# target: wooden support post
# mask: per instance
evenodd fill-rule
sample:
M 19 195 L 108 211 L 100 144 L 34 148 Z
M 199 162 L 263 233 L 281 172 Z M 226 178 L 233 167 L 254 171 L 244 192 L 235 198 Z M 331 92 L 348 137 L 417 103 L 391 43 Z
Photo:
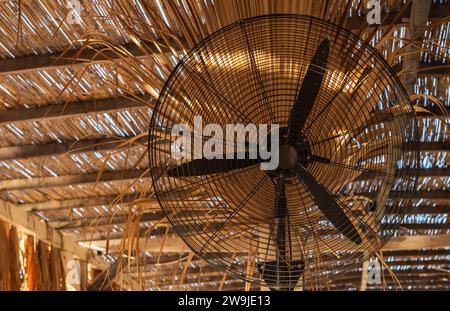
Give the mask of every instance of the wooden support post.
M 425 30 L 430 14 L 432 0 L 413 0 L 412 5 L 409 23 L 406 33 L 406 39 L 414 40 L 421 36 Z M 405 55 L 403 63 L 403 70 L 409 72 L 402 76 L 401 80 L 405 88 L 409 95 L 414 94 L 414 87 L 417 77 L 417 70 L 420 65 L 420 51 L 416 48 L 410 46 L 405 50 L 409 53 Z
M 366 291 L 367 287 L 367 280 L 368 274 L 369 260 L 368 262 L 367 260 L 363 262 L 361 274 L 361 282 L 359 290 L 362 291 Z
M 407 31 L 406 38 L 412 40 L 417 35 L 424 31 L 430 12 L 431 4 L 432 0 L 413 0 L 411 10 L 411 14 L 409 24 Z M 403 69 L 409 73 L 402 76 L 401 80 L 409 96 L 414 95 L 414 85 L 417 78 L 417 68 L 419 68 L 420 62 L 420 56 L 419 52 L 413 53 L 413 46 L 407 47 L 408 55 L 404 56 Z M 381 184 L 376 200 L 377 210 L 379 215 L 385 215 L 382 211 L 386 209 L 386 203 L 389 196 L 389 192 L 392 188 L 396 178 L 390 178 Z M 391 163 L 392 168 L 390 174 L 395 174 L 395 163 Z

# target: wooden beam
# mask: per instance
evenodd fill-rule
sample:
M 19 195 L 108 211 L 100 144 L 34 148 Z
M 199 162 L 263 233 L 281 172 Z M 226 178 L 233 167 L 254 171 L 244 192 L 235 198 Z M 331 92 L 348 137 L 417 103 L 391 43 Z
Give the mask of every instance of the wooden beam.
M 163 291 L 186 291 L 190 287 L 192 291 L 192 286 L 198 284 L 198 281 L 188 283 L 170 285 L 158 286 L 157 289 Z M 245 291 L 245 282 L 240 279 L 233 279 L 228 281 L 224 286 L 223 291 Z M 195 288 L 195 290 L 208 291 L 218 291 L 219 289 L 220 279 L 215 281 L 209 282 L 204 282 L 199 286 Z
M 417 73 L 417 77 L 429 77 L 429 76 L 438 78 L 443 77 L 449 77 L 450 75 L 450 64 L 446 63 L 447 64 L 437 63 L 425 63 L 421 62 L 418 68 L 414 69 Z M 403 75 L 401 72 L 399 76 Z
M 67 175 L 52 177 L 37 177 L 29 179 L 9 179 L 0 181 L 0 190 L 16 190 L 46 188 L 95 183 L 98 177 L 98 173 L 88 173 L 90 174 L 72 175 Z M 125 181 L 128 180 L 134 180 L 140 178 L 148 178 L 149 174 L 143 169 L 131 169 L 133 170 L 113 171 L 104 171 L 98 182 Z M 418 173 L 420 177 L 425 177 L 450 176 L 450 168 L 434 168 L 432 169 L 426 169 L 412 170 L 413 174 Z M 362 173 L 357 180 L 365 180 L 373 178 L 373 173 L 370 172 L 366 173 Z M 421 197 L 423 191 L 417 193 L 417 197 Z M 430 193 L 425 193 L 427 199 L 430 195 Z M 402 173 L 401 171 L 397 173 L 400 177 Z M 435 191 L 431 193 L 439 193 L 439 191 Z
M 106 215 L 100 218 L 96 217 L 88 219 L 84 218 L 82 220 L 60 219 L 49 221 L 53 226 L 59 230 L 77 229 L 81 228 L 92 227 L 99 228 L 104 226 L 108 226 L 112 224 L 119 225 L 125 225 L 128 221 L 128 215 L 118 215 L 113 217 Z M 433 207 L 426 207 L 412 208 L 410 212 L 403 214 L 389 214 L 386 216 L 398 216 L 424 214 L 445 214 L 450 213 L 450 206 L 437 206 Z M 148 199 L 149 203 L 155 202 L 150 207 L 154 210 L 143 213 L 139 219 L 140 224 L 141 223 L 164 219 L 165 215 L 161 210 L 158 201 L 155 199 Z M 402 224 L 398 227 L 409 229 L 414 229 L 418 230 L 425 229 L 443 229 L 450 228 L 448 224 Z M 206 206 L 202 209 L 196 209 L 197 214 L 193 216 L 198 217 L 211 210 L 211 208 Z M 213 221 L 217 221 L 221 219 L 225 220 L 225 216 L 217 216 Z M 146 203 L 143 203 L 147 211 L 150 204 Z M 390 228 L 387 224 L 380 227 L 383 229 Z M 187 222 L 190 220 L 186 218 L 185 221 Z
M 117 195 L 100 197 L 91 197 L 75 199 L 61 200 L 54 200 L 31 203 L 25 203 L 17 204 L 18 207 L 28 212 L 32 211 L 36 212 L 40 211 L 61 210 L 84 207 L 83 208 L 97 207 L 104 205 L 109 205 L 117 200 L 117 204 L 128 204 L 139 199 L 144 197 L 140 194 L 133 194 L 131 195 L 126 195 L 119 200 Z M 408 214 L 433 214 L 448 213 L 450 210 L 450 206 L 444 205 L 440 205 L 433 207 L 424 206 L 416 207 L 412 207 L 406 208 L 409 210 Z M 141 202 L 146 205 L 150 208 L 159 208 L 159 205 L 156 199 L 145 198 L 147 199 Z
M 450 230 L 450 223 L 397 223 L 395 226 L 397 231 L 401 233 L 402 231 L 407 230 L 440 230 L 445 231 Z M 315 231 L 317 235 L 322 236 L 334 236 L 339 237 L 340 233 L 335 227 L 330 226 L 322 229 L 318 229 Z M 393 224 L 382 223 L 380 227 L 382 231 L 383 230 L 395 230 L 392 228 Z M 335 241 L 336 243 L 339 241 Z
M 392 65 L 392 69 L 400 76 L 408 75 L 412 72 L 419 77 L 431 76 L 440 77 L 446 77 L 450 75 L 450 64 L 446 63 L 430 62 L 428 63 L 420 61 L 418 67 L 413 69 L 404 68 L 404 62 L 398 63 Z
M 70 230 L 83 228 L 88 227 L 95 229 L 100 226 L 107 226 L 119 224 L 124 224 L 128 222 L 134 215 L 126 214 L 118 214 L 120 215 L 108 216 L 100 216 L 92 218 L 84 218 L 66 222 L 65 224 L 61 224 L 61 222 L 51 224 L 56 230 Z M 147 222 L 156 221 L 161 219 L 165 217 L 165 213 L 161 211 L 156 211 L 154 212 L 146 212 L 142 213 L 139 217 L 139 222 Z
M 437 223 L 439 224 L 431 223 L 424 223 L 416 224 L 418 223 L 411 224 L 407 223 L 409 224 L 399 224 L 399 229 L 414 230 L 449 230 L 450 228 L 450 223 Z M 389 229 L 389 225 L 385 225 L 381 227 L 384 228 Z
M 156 277 L 149 277 L 147 278 L 150 282 L 153 281 L 153 285 L 157 286 L 159 289 L 168 288 L 168 289 L 173 288 L 179 288 L 181 289 L 198 283 L 200 279 L 202 284 L 216 284 L 217 288 L 219 288 L 219 285 L 224 276 L 224 272 L 220 271 L 213 272 L 206 274 L 199 275 L 193 274 L 186 274 L 185 279 L 182 284 L 176 283 L 177 284 L 172 284 L 173 279 L 173 275 L 161 276 L 157 276 L 158 282 L 154 282 Z M 231 275 L 225 279 L 229 281 L 234 281 L 232 280 L 244 282 Z
M 435 270 L 432 268 L 426 268 L 422 270 L 413 269 L 401 270 L 394 270 L 395 275 L 401 279 L 417 279 L 415 280 L 425 279 L 446 277 L 450 276 L 444 272 Z M 338 279 L 341 280 L 351 279 L 352 280 L 360 278 L 360 271 L 353 271 L 347 273 Z M 386 271 L 385 274 L 386 280 L 391 279 L 388 273 Z
M 77 175 L 69 175 L 53 177 L 39 177 L 28 179 L 12 179 L 0 181 L 0 190 L 14 190 L 33 189 L 44 188 L 59 187 L 73 185 L 79 185 L 100 182 L 122 181 L 133 180 L 140 178 L 146 178 L 149 176 L 145 172 L 145 170 L 137 169 L 132 170 L 116 171 L 105 171 L 97 181 L 98 173 L 94 173 Z
M 450 287 L 450 283 L 444 275 L 440 274 L 425 276 L 419 276 L 411 274 L 412 275 L 401 276 L 397 276 L 402 284 L 403 288 L 407 285 L 413 285 L 411 284 L 422 285 L 420 284 L 434 285 L 438 284 L 442 285 L 446 284 Z M 345 278 L 336 278 L 329 286 L 340 286 L 345 285 L 349 286 L 351 284 L 356 287 L 360 280 L 357 276 L 351 275 Z M 396 285 L 395 281 L 391 278 L 387 272 L 385 272 L 385 280 L 388 285 Z M 382 285 L 367 285 L 367 289 L 376 288 L 380 288 Z
M 172 276 L 175 271 L 181 272 L 181 267 L 176 265 L 177 261 L 176 260 L 173 264 L 161 265 L 157 267 L 150 265 L 146 267 L 141 267 L 140 272 L 135 269 L 128 273 L 132 276 L 137 278 L 140 274 L 146 277 L 163 277 Z M 199 260 L 194 261 L 192 260 L 189 266 L 186 270 L 186 275 L 191 275 L 198 274 L 196 275 L 216 273 L 219 271 L 214 267 L 209 265 L 203 260 Z
M 435 280 L 437 282 L 444 281 L 445 277 L 442 273 L 438 273 L 438 272 L 434 274 L 432 273 L 428 275 L 424 276 L 414 275 L 414 272 L 418 273 L 417 272 L 421 270 L 413 271 L 412 270 L 412 274 L 403 275 L 401 274 L 397 275 L 397 271 L 393 271 L 399 279 L 402 285 L 405 283 L 422 283 L 420 282 L 428 283 L 432 280 Z M 350 274 L 345 277 L 341 278 L 337 277 L 333 284 L 349 283 L 357 282 L 356 283 L 360 280 L 355 274 Z M 385 281 L 390 285 L 395 283 L 387 272 L 385 270 Z M 375 285 L 369 285 L 366 287 L 378 287 Z M 445 281 L 448 282 L 448 280 Z
M 432 248 L 447 248 L 450 244 L 450 234 L 440 234 L 438 235 L 431 235 L 409 236 L 404 236 L 391 238 L 383 248 L 383 250 L 393 250 L 397 251 L 402 250 L 410 250 Z
M 420 177 L 431 177 L 446 176 L 450 176 L 450 168 L 432 168 L 428 169 L 410 169 L 398 170 L 396 173 L 397 176 L 404 176 L 405 172 L 410 172 L 412 176 L 415 176 L 416 174 Z
M 123 138 L 110 138 L 86 139 L 60 143 L 51 143 L 36 145 L 23 145 L 4 147 L 0 147 L 0 161 L 27 159 L 38 159 L 45 157 L 56 156 L 69 153 L 72 154 L 76 154 L 92 152 L 98 152 L 115 149 L 125 141 L 134 138 L 132 137 L 125 137 Z M 450 150 L 450 142 L 425 142 L 420 144 L 420 151 L 423 152 L 441 152 Z M 143 137 L 137 140 L 132 144 L 142 144 L 147 142 L 148 137 Z M 414 150 L 418 147 L 410 143 L 404 146 L 404 150 Z
M 430 250 L 438 254 L 443 254 L 444 249 L 420 249 L 422 250 L 392 251 L 383 250 L 384 259 L 388 265 L 392 266 L 407 265 L 409 270 L 414 267 L 423 265 L 427 266 L 434 265 L 450 265 L 450 260 L 444 259 L 435 259 L 435 256 L 426 254 Z M 331 253 L 322 254 L 322 262 L 325 266 L 330 267 L 335 266 L 339 266 L 339 264 L 336 264 L 336 256 Z M 345 254 L 340 254 L 339 259 L 344 261 L 344 260 L 353 258 L 356 253 L 347 253 Z M 391 256 L 386 254 L 399 253 L 410 253 L 410 252 L 414 253 L 414 256 Z M 359 272 L 361 270 L 357 268 Z
M 82 51 L 80 50 L 73 50 L 69 51 L 64 54 L 60 53 L 51 54 L 31 55 L 23 56 L 11 59 L 12 58 L 0 59 L 0 74 L 3 75 L 16 74 L 39 70 L 53 70 L 58 68 L 76 64 L 87 63 L 93 63 L 110 62 L 111 59 L 118 59 L 117 54 L 110 51 L 104 50 L 102 53 L 98 54 L 98 50 L 91 48 L 87 48 Z M 137 57 L 144 56 L 144 53 L 134 44 L 126 44 L 124 47 L 128 52 Z
M 110 205 L 114 202 L 117 202 L 117 204 L 128 204 L 142 197 L 140 194 L 129 194 L 131 195 L 126 195 L 120 198 L 119 196 L 115 195 L 111 196 L 95 197 L 91 197 L 75 199 L 61 200 L 62 201 L 55 200 L 32 203 L 17 204 L 17 207 L 27 212 L 50 211 L 62 210 L 75 208 L 98 207 L 96 206 Z M 158 203 L 156 199 L 148 199 L 142 204 L 146 204 L 149 208 L 159 207 Z
M 431 283 L 421 282 L 423 283 L 404 284 L 408 285 L 407 290 L 410 291 L 440 291 L 444 292 L 449 290 L 449 285 L 444 282 L 437 283 L 429 282 Z M 330 291 L 340 291 L 353 290 L 355 289 L 354 284 L 345 284 L 341 285 L 330 285 Z M 399 287 L 389 283 L 386 289 L 382 288 L 384 287 L 371 285 L 366 289 L 369 291 L 399 290 Z M 405 286 L 403 286 L 403 290 L 406 290 Z
M 446 190 L 437 190 L 433 191 L 424 191 L 410 192 L 405 195 L 405 198 L 413 199 L 417 198 L 418 199 L 447 199 L 449 198 L 448 191 Z
M 88 64 L 109 63 L 113 60 L 121 60 L 125 54 L 112 52 L 110 48 L 101 45 L 97 45 L 82 49 L 74 49 L 63 52 L 34 55 L 27 55 L 14 58 L 0 59 L 0 75 L 5 75 L 16 74 L 39 70 L 53 70 L 64 67 L 82 64 Z M 145 45 L 145 52 L 133 43 L 127 43 L 121 47 L 136 58 L 147 57 L 152 54 L 172 53 L 168 46 L 180 45 L 187 46 L 186 40 L 181 37 L 174 39 L 169 39 L 169 44 L 163 40 L 143 42 Z
M 434 259 L 430 260 L 398 260 L 386 262 L 390 267 L 397 266 L 425 266 L 429 265 L 438 266 L 450 266 L 450 259 L 443 259 L 437 260 Z
M 179 252 L 183 250 L 181 249 L 187 250 L 189 249 L 185 244 L 179 237 L 175 235 L 168 236 L 165 240 L 163 236 L 157 236 L 153 238 L 140 238 L 139 241 L 134 241 L 134 244 L 140 243 L 139 249 L 142 251 L 155 252 L 159 252 L 162 244 L 164 240 L 164 246 L 162 250 L 163 253 L 170 252 Z M 116 253 L 122 249 L 123 243 L 123 239 L 111 237 L 107 243 L 108 235 L 100 240 L 90 240 L 90 234 L 87 234 L 87 236 L 81 240 L 81 241 L 87 245 L 91 245 L 95 249 L 106 251 L 106 246 L 108 243 L 108 248 L 111 253 Z M 165 228 L 161 231 L 165 232 Z
M 449 151 L 450 149 L 450 142 L 446 141 L 442 142 L 426 142 L 420 143 L 420 147 L 419 145 L 421 151 Z M 403 146 L 405 150 L 414 150 L 418 147 L 413 143 L 408 143 Z
M 135 205 L 144 205 L 146 209 L 160 209 L 160 206 L 156 198 L 151 197 L 147 194 L 139 193 L 135 193 L 122 196 L 118 194 L 117 195 L 105 196 L 89 197 L 73 199 L 61 200 L 40 201 L 40 202 L 17 204 L 18 207 L 28 212 L 53 211 L 84 207 L 82 208 L 89 208 L 107 205 L 124 205 L 132 203 Z M 198 202 L 208 198 L 202 194 L 189 199 Z M 190 195 L 195 189 L 187 188 L 183 193 L 186 195 Z
M 382 250 L 385 251 L 414 250 L 420 249 L 437 248 L 446 248 L 450 243 L 450 234 L 439 234 L 437 235 L 425 235 L 407 236 L 393 237 L 383 246 Z M 327 245 L 332 245 L 331 243 Z
M 423 191 L 409 192 L 408 192 L 402 195 L 404 199 L 436 199 L 434 200 L 443 199 L 448 199 L 448 191 L 444 190 L 439 190 L 429 191 L 421 190 Z M 369 197 L 373 197 L 374 193 L 366 192 L 358 192 L 354 194 L 357 195 L 361 195 Z M 397 191 L 391 191 L 392 195 L 393 194 Z
M 116 149 L 127 140 L 133 137 L 127 137 L 125 138 L 111 138 L 91 139 L 87 139 L 61 143 L 52 143 L 36 145 L 27 145 L 4 147 L 0 147 L 0 161 L 29 159 L 38 159 L 44 157 L 55 156 L 68 153 L 73 154 L 78 154 L 82 153 L 103 151 Z M 147 137 L 143 137 L 136 140 L 133 144 L 145 143 L 148 139 Z
M 450 249 L 441 249 L 437 248 L 433 249 L 429 248 L 425 250 L 424 249 L 404 250 L 387 250 L 383 251 L 383 255 L 385 258 L 388 257 L 393 257 L 397 258 L 400 257 L 404 258 L 405 257 L 416 257 L 437 256 L 446 256 L 450 255 Z
M 0 125 L 21 122 L 26 122 L 57 119 L 92 113 L 97 113 L 135 108 L 139 108 L 145 106 L 150 106 L 153 104 L 152 97 L 141 95 L 133 98 L 122 96 L 103 99 L 90 100 L 75 102 L 64 104 L 58 103 L 32 108 L 18 108 L 9 110 L 0 114 Z
M 428 177 L 443 177 L 450 176 L 450 168 L 433 168 L 429 169 L 402 169 L 396 171 L 396 176 L 399 177 L 409 176 Z M 371 180 L 369 179 L 379 178 L 376 170 L 372 170 L 374 171 L 369 171 L 361 173 L 355 180 L 356 181 Z
M 383 248 L 384 251 L 414 250 L 430 248 L 447 248 L 450 244 L 450 234 L 441 234 L 432 236 L 428 235 L 395 237 L 390 239 Z M 176 235 L 172 235 L 166 239 L 162 252 L 179 252 L 183 249 L 188 249 L 183 240 Z M 159 236 L 153 239 L 147 239 L 143 238 L 139 239 L 140 249 L 150 252 L 159 252 L 163 236 Z M 113 252 L 122 246 L 122 239 L 111 239 L 109 242 L 109 249 Z M 333 237 L 328 239 L 323 239 L 320 241 L 316 241 L 322 246 L 324 250 L 328 249 L 329 245 L 335 245 L 336 240 Z M 98 241 L 87 242 L 99 249 L 106 249 L 106 240 L 100 240 Z M 236 251 L 242 252 L 249 251 L 244 246 L 242 249 Z M 353 251 L 353 249 L 341 250 L 344 251 Z M 86 241 L 90 241 L 88 237 Z
M 437 205 L 435 206 L 427 206 L 411 207 L 406 210 L 408 210 L 407 214 L 409 215 L 426 214 L 446 214 L 450 213 L 450 205 Z
M 105 232 L 95 232 L 86 237 L 82 237 L 79 241 L 85 242 L 89 242 L 102 243 L 109 239 L 113 242 L 117 242 L 116 246 L 120 246 L 120 244 L 125 236 L 124 235 L 124 231 L 118 232 L 109 232 L 111 233 Z M 145 243 L 144 241 L 148 239 L 151 241 L 155 241 L 162 242 L 162 239 L 166 232 L 166 226 L 159 226 L 153 229 L 144 227 L 139 229 L 135 236 L 139 236 L 141 242 Z M 173 228 L 169 227 L 169 237 L 177 237 L 176 233 L 173 230 Z M 180 245 L 178 244 L 171 245 L 170 243 L 164 245 L 174 249 Z M 181 250 L 177 249 L 178 250 L 172 252 L 178 252 Z M 175 241 L 176 243 L 179 241 Z M 110 244 L 111 246 L 114 244 Z

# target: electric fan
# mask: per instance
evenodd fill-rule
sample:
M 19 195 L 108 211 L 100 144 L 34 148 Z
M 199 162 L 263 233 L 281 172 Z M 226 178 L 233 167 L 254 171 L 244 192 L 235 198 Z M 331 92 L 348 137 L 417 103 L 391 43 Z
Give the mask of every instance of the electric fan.
M 348 31 L 324 20 L 303 15 L 267 15 L 236 22 L 216 32 L 198 44 L 180 61 L 167 80 L 154 109 L 149 132 L 149 159 L 151 168 L 163 168 L 152 172 L 154 191 L 174 230 L 195 253 L 212 265 L 248 282 L 259 282 L 273 290 L 285 290 L 323 288 L 337 275 L 360 265 L 382 247 L 389 237 L 395 234 L 398 223 L 388 219 L 387 215 L 402 214 L 416 182 L 412 167 L 418 163 L 418 151 L 406 146 L 416 145 L 417 132 L 413 109 L 399 81 L 383 58 L 365 41 Z M 264 140 L 267 144 L 266 151 L 273 150 L 272 157 L 278 156 L 278 166 L 264 171 L 260 165 L 270 161 L 260 156 L 250 157 L 251 150 L 259 150 Z M 219 133 L 217 127 L 225 129 L 228 125 L 242 125 L 232 138 Z M 251 131 L 249 125 L 267 125 L 268 134 L 255 137 L 259 132 Z M 193 130 L 180 144 L 179 124 Z M 203 125 L 214 125 L 216 130 L 198 131 L 199 124 L 195 121 L 200 115 Z M 198 156 L 198 152 L 206 149 L 216 151 L 216 157 Z M 245 142 L 238 146 L 233 139 L 240 134 L 245 136 Z M 174 150 L 184 151 L 184 157 L 174 157 Z

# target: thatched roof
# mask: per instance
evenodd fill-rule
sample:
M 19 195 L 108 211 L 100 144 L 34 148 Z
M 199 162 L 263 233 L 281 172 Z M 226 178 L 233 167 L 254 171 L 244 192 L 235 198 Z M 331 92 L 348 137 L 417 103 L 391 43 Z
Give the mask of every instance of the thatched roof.
M 411 1 L 384 0 L 382 26 L 368 26 L 361 1 L 330 1 L 314 0 L 284 1 L 267 0 L 143 1 L 108 0 L 82 1 L 81 24 L 69 24 L 66 18 L 69 11 L 64 1 L 0 0 L 0 199 L 41 219 L 58 232 L 95 250 L 102 250 L 108 260 L 138 255 L 142 257 L 124 276 L 132 275 L 137 283 L 141 277 L 146 289 L 244 289 L 246 284 L 208 266 L 189 252 L 178 240 L 153 197 L 147 158 L 147 129 L 158 92 L 180 57 L 210 33 L 238 19 L 269 13 L 301 13 L 325 18 L 352 30 L 371 42 L 397 71 L 401 78 L 414 77 L 414 93 L 432 95 L 415 101 L 443 117 L 421 114 L 422 148 L 419 187 L 413 198 L 414 212 L 407 215 L 394 215 L 385 221 L 404 221 L 395 236 L 441 236 L 450 234 L 447 216 L 450 207 L 449 129 L 443 121 L 450 119 L 449 52 L 450 2 L 434 0 L 422 30 L 412 37 L 408 32 L 411 20 Z M 396 275 L 405 289 L 449 289 L 450 244 L 416 249 L 391 249 L 384 252 L 384 261 Z M 357 289 L 360 285 L 362 266 L 328 287 L 332 289 Z M 411 51 L 418 57 L 412 68 L 404 65 Z M 437 108 L 433 97 L 444 105 L 443 109 Z M 397 284 L 387 277 L 388 289 Z M 138 243 L 141 249 L 136 249 L 136 238 L 149 241 Z

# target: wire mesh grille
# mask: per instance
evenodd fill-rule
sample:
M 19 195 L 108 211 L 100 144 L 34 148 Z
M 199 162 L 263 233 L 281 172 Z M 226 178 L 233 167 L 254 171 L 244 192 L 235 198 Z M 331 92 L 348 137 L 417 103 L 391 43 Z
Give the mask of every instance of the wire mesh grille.
M 280 246 L 276 243 L 275 214 L 276 186 L 271 175 L 256 165 L 223 173 L 179 178 L 160 174 L 161 170 L 153 169 L 152 176 L 156 195 L 174 229 L 191 249 L 209 263 L 247 281 L 260 282 L 262 278 L 268 286 L 275 284 L 292 290 L 301 274 L 304 287 L 321 286 L 331 281 L 335 275 L 359 265 L 381 247 L 395 233 L 396 225 L 385 223 L 382 217 L 387 214 L 403 214 L 410 192 L 414 190 L 417 177 L 412 168 L 398 168 L 398 164 L 417 160 L 418 152 L 404 147 L 416 141 L 416 122 L 407 95 L 388 65 L 370 45 L 351 32 L 323 20 L 302 15 L 269 15 L 236 22 L 216 32 L 192 49 L 179 63 L 161 91 L 150 126 L 149 157 L 151 167 L 165 170 L 190 160 L 176 160 L 171 155 L 171 145 L 178 139 L 170 131 L 177 124 L 185 124 L 193 128 L 194 116 L 201 116 L 204 124 L 217 124 L 225 128 L 226 124 L 279 124 L 282 128 L 287 126 L 290 113 L 312 58 L 322 40 L 330 39 L 330 50 L 321 88 L 301 135 L 309 142 L 310 153 L 329 161 L 308 163 L 306 169 L 336 200 L 353 223 L 362 239 L 362 243 L 357 245 L 338 231 L 317 207 L 307 187 L 297 178 L 285 177 L 285 191 L 287 210 L 283 260 L 292 266 L 287 273 L 265 264 L 279 258 Z

